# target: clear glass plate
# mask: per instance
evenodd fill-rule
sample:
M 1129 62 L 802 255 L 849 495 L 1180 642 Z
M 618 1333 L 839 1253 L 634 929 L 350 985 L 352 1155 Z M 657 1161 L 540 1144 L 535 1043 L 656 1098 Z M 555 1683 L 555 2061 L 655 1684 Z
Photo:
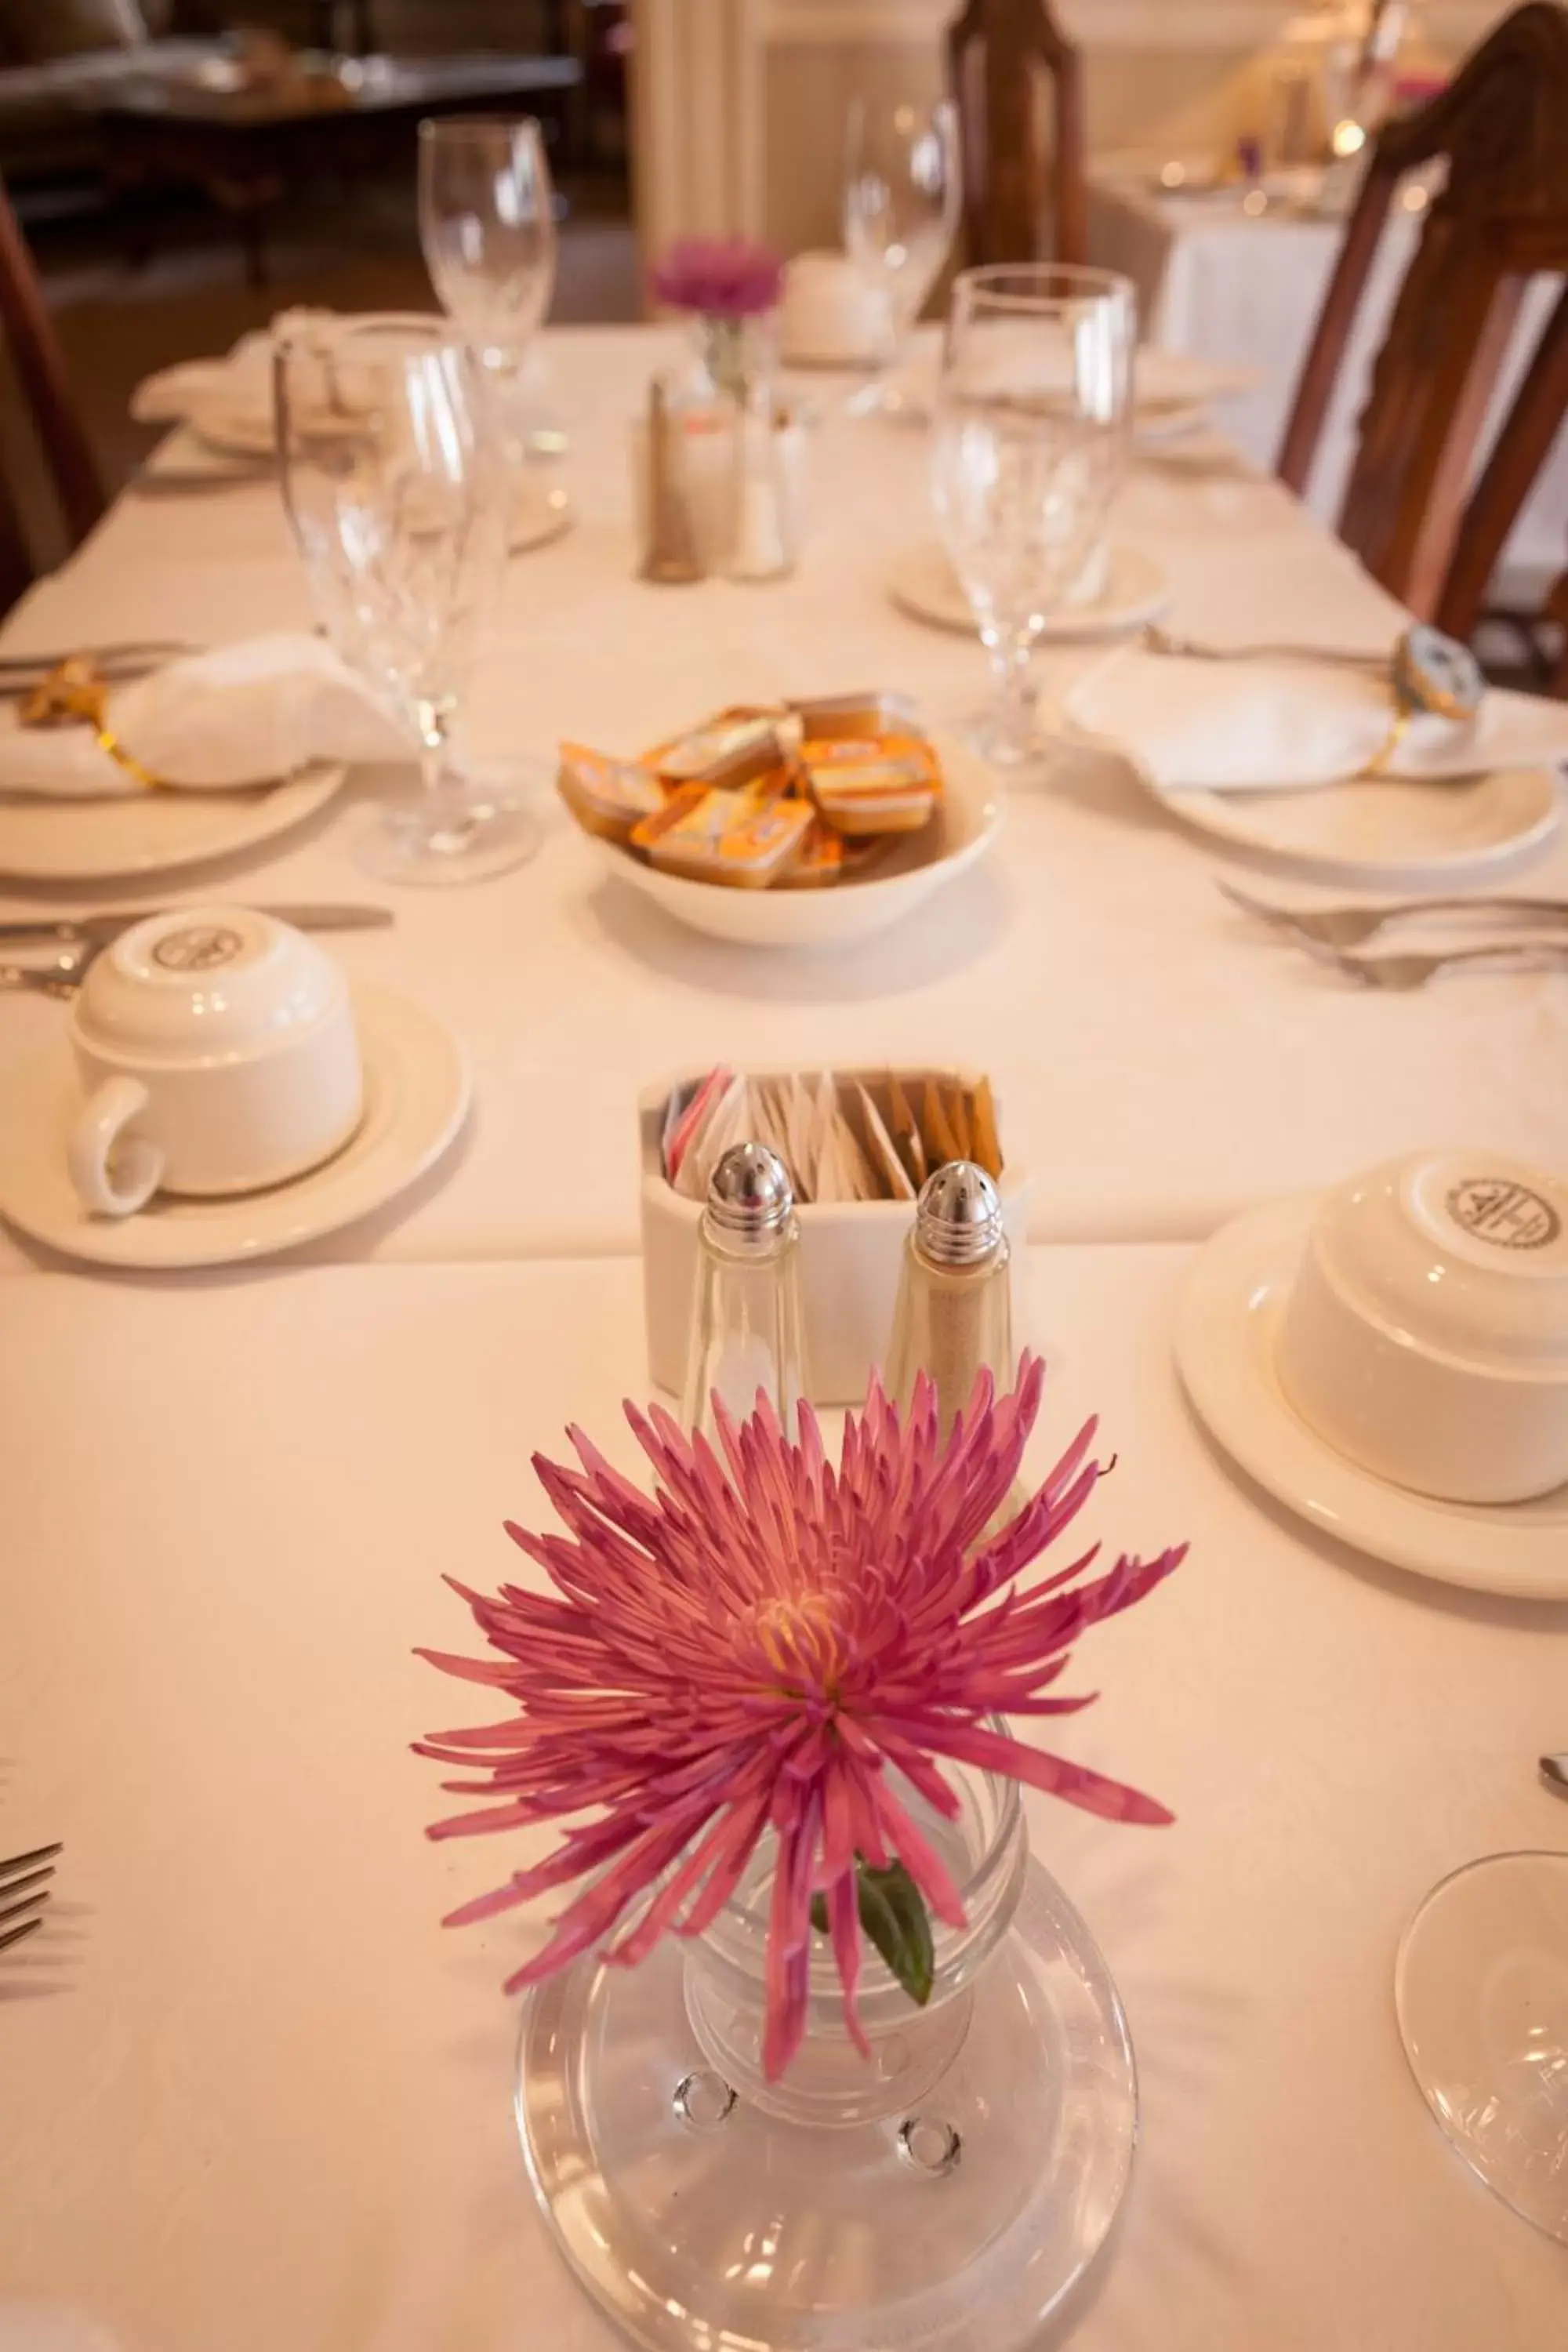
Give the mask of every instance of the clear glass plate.
M 1419 2086 L 1444 2132 L 1469 2166 L 1516 2213 L 1568 2243 L 1568 1853 L 1524 1851 L 1478 1860 L 1444 1879 L 1426 1898 L 1405 1934 L 1395 1965 L 1395 2000 L 1404 2046 Z
M 1031 1864 L 1014 1926 L 974 1985 L 963 2042 L 947 2072 L 904 2114 L 839 2127 L 792 2124 L 739 2100 L 705 2057 L 688 2021 L 684 1950 L 670 1938 L 629 1970 L 586 1958 L 538 1988 L 523 2010 L 516 2096 L 518 2124 L 535 2195 L 561 2250 L 594 2301 L 648 2352 L 904 2352 L 904 2347 L 972 2352 L 979 2309 L 988 2352 L 1026 2346 L 1078 2281 L 1105 2240 L 1128 2182 L 1136 2130 L 1136 2078 L 1125 2018 L 1104 1960 L 1078 1914 L 1044 1871 Z

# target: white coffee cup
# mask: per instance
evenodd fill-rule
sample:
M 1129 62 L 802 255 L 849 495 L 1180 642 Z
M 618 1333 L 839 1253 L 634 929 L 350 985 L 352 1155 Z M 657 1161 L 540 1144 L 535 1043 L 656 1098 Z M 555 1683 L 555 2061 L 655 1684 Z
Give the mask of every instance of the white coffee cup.
M 86 1097 L 68 1137 L 68 1161 L 73 1186 L 89 1211 L 119 1217 L 141 1209 L 156 1191 L 205 1197 L 239 1193 L 287 1181 L 328 1159 L 352 1134 L 363 1112 L 362 1065 L 346 978 L 329 955 L 293 928 L 253 909 L 216 907 L 167 910 L 132 926 L 92 961 L 70 1013 L 69 1034 Z
M 785 364 L 848 367 L 873 366 L 888 357 L 891 347 L 891 319 L 885 292 L 868 281 L 857 265 L 843 251 L 816 250 L 798 254 L 787 264 L 781 311 L 781 341 Z
M 1428 1496 L 1476 1505 L 1521 1502 L 1568 1483 L 1568 1182 L 1491 1150 L 1429 1152 L 1386 1163 L 1322 1195 L 1279 1327 L 1276 1362 L 1281 1387 L 1301 1418 L 1345 1455 L 1382 1478 Z

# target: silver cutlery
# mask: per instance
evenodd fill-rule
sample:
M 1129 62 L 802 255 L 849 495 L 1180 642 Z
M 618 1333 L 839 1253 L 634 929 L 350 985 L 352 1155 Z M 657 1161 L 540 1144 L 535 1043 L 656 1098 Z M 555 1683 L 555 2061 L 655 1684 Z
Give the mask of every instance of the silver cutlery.
M 110 674 L 115 667 L 134 664 L 153 665 L 205 649 L 185 640 L 122 641 L 100 646 L 77 646 L 61 652 L 10 653 L 0 651 L 0 679 L 8 682 L 19 677 L 42 678 L 68 659 L 90 660 L 101 674 Z
M 1489 964 L 1502 970 L 1522 972 L 1568 971 L 1568 939 L 1558 947 L 1546 942 L 1495 942 L 1472 948 L 1422 953 L 1363 956 L 1339 951 L 1332 957 L 1341 971 L 1365 985 L 1394 992 L 1417 989 L 1436 975 L 1462 966 Z
M 1334 667 L 1369 669 L 1384 675 L 1389 672 L 1394 657 L 1394 647 L 1379 651 L 1336 648 L 1281 643 L 1260 643 L 1222 646 L 1182 637 L 1152 622 L 1140 631 L 1141 641 L 1147 650 L 1168 656 L 1218 662 L 1256 659 L 1295 660 Z
M 1221 877 L 1216 886 L 1235 905 L 1265 922 L 1331 949 L 1353 948 L 1375 938 L 1384 928 L 1402 919 L 1421 919 L 1435 914 L 1483 912 L 1489 916 L 1517 917 L 1531 924 L 1568 924 L 1568 900 L 1513 897 L 1458 896 L 1436 897 L 1359 906 L 1305 909 L 1287 908 L 1255 898 Z
M 64 1000 L 72 997 L 87 967 L 100 950 L 98 945 L 87 943 L 58 954 L 50 962 L 40 965 L 0 963 L 0 992 L 33 992 Z
M 43 1924 L 41 1914 L 50 1891 L 47 1883 L 54 1876 L 53 1861 L 64 1849 L 58 1842 L 0 1862 L 0 1952 L 21 1940 Z
M 1542 1756 L 1539 1760 L 1542 1779 L 1554 1793 L 1568 1796 L 1568 1753 Z
M 0 943 L 7 945 L 58 943 L 100 947 L 153 913 L 174 911 L 168 908 L 142 908 L 86 914 L 77 918 L 42 918 L 0 921 Z M 373 904 L 301 904 L 264 906 L 257 910 L 304 930 L 360 929 L 388 927 L 394 920 L 392 910 Z

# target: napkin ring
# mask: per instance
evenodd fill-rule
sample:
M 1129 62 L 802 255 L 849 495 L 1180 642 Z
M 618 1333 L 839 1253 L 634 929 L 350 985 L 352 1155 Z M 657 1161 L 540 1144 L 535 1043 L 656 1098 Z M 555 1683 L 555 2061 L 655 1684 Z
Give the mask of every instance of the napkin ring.
M 20 714 L 22 726 L 47 729 L 84 723 L 92 728 L 98 746 L 143 788 L 159 789 L 160 782 L 120 741 L 106 721 L 109 687 L 87 656 L 72 656 L 57 665 L 24 699 Z
M 1385 772 L 1403 741 L 1414 717 L 1419 713 L 1442 718 L 1457 728 L 1474 724 L 1485 693 L 1485 678 L 1468 648 L 1428 625 L 1417 624 L 1404 631 L 1394 650 L 1390 679 L 1395 707 L 1393 725 L 1384 742 L 1360 772 L 1363 778 L 1374 778 Z

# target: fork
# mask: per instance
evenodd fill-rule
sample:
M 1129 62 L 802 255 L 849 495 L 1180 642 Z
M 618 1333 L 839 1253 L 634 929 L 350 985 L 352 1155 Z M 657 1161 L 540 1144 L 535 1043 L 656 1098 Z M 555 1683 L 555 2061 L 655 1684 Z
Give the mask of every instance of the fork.
M 0 1862 L 0 1952 L 21 1940 L 43 1924 L 41 1912 L 49 1896 L 47 1882 L 54 1876 L 53 1861 L 63 1850 L 60 1841 Z
M 1167 656 L 1219 662 L 1255 659 L 1295 660 L 1334 667 L 1369 669 L 1386 676 L 1393 665 L 1394 647 L 1380 651 L 1335 648 L 1289 643 L 1261 643 L 1225 646 L 1182 638 L 1155 623 L 1147 623 L 1140 633 L 1142 645 L 1150 651 Z
M 1430 914 L 1475 910 L 1504 916 L 1516 915 L 1528 920 L 1568 923 L 1568 901 L 1512 897 L 1448 896 L 1363 906 L 1310 909 L 1287 908 L 1255 898 L 1226 879 L 1216 877 L 1218 888 L 1236 905 L 1262 920 L 1332 949 L 1354 948 L 1374 938 L 1385 926 L 1404 919 L 1421 918 Z
M 1423 986 L 1435 975 L 1461 965 L 1490 963 L 1509 971 L 1568 971 L 1568 942 L 1566 939 L 1559 947 L 1544 942 L 1495 942 L 1472 948 L 1425 953 L 1360 956 L 1341 951 L 1333 952 L 1333 961 L 1342 971 L 1366 985 L 1391 991 L 1408 991 Z
M 105 942 L 95 940 L 62 948 L 48 962 L 41 965 L 0 963 L 0 992 L 37 992 L 65 1001 L 73 997 L 88 967 Z

